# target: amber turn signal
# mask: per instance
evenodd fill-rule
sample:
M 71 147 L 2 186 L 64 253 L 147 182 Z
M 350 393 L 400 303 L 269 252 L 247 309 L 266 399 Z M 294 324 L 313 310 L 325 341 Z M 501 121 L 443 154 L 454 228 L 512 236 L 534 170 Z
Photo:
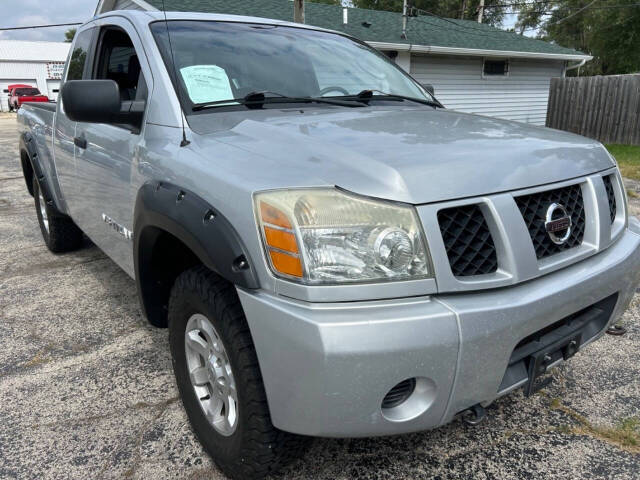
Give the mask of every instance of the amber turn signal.
M 260 202 L 260 213 L 263 225 L 264 238 L 273 268 L 278 272 L 288 276 L 303 277 L 303 270 L 295 235 L 293 233 L 291 224 L 286 214 L 272 205 L 264 202 Z

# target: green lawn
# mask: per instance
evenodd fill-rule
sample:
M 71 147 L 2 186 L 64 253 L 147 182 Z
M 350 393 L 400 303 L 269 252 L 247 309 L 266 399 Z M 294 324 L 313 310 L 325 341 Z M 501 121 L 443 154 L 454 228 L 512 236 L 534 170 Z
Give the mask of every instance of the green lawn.
M 605 145 L 606 147 L 612 155 L 616 158 L 623 176 L 629 178 L 636 180 L 640 180 L 640 146 L 618 145 L 614 144 Z

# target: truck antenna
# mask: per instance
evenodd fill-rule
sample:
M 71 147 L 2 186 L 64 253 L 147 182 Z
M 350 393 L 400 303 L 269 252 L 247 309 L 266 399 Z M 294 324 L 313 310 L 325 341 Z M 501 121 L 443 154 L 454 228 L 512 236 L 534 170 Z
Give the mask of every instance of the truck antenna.
M 162 4 L 165 24 L 166 27 L 172 66 L 173 80 L 175 85 L 176 91 L 181 109 L 180 113 L 182 133 L 183 138 L 180 144 L 181 147 L 184 147 L 190 144 L 186 137 L 186 132 L 184 120 L 184 115 L 182 109 L 182 102 L 180 90 L 180 86 L 178 82 L 177 72 L 173 50 L 170 34 L 170 31 L 166 13 L 165 0 L 162 0 Z

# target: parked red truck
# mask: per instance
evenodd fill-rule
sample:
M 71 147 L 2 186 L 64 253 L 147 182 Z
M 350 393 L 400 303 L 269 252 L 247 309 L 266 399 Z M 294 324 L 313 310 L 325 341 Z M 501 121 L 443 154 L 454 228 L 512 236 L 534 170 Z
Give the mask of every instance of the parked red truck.
M 18 110 L 23 103 L 28 102 L 49 102 L 49 98 L 45 95 L 41 94 L 37 88 L 24 84 L 14 84 L 7 86 L 9 87 L 3 91 L 9 94 L 8 103 L 9 111 Z

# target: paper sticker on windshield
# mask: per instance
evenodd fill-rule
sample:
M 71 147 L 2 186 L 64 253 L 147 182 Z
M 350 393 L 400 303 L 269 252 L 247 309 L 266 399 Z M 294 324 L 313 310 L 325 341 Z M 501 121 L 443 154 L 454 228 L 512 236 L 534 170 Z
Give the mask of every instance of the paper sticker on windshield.
M 196 65 L 194 66 L 185 67 L 180 70 L 190 98 L 193 103 L 201 103 L 232 99 L 233 95 L 228 77 L 224 69 L 215 65 Z

